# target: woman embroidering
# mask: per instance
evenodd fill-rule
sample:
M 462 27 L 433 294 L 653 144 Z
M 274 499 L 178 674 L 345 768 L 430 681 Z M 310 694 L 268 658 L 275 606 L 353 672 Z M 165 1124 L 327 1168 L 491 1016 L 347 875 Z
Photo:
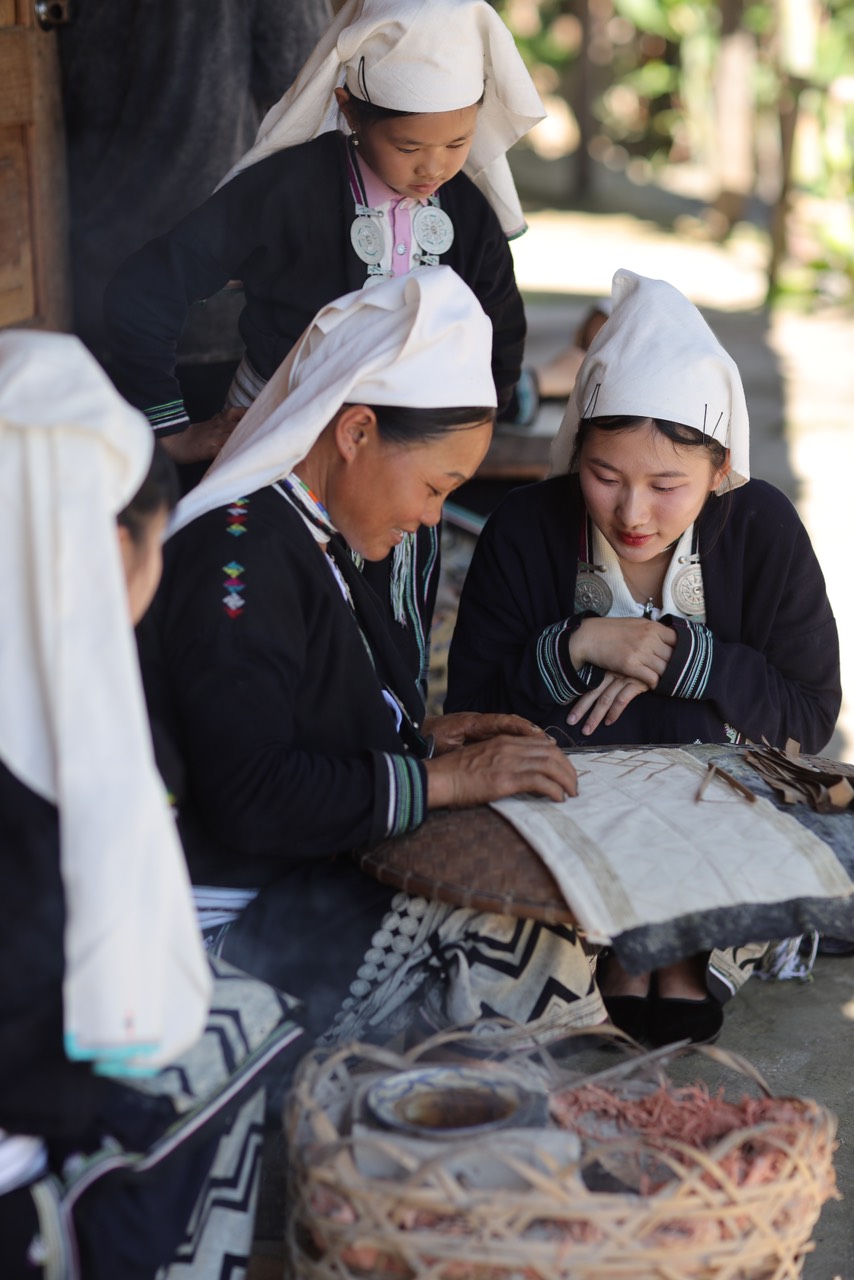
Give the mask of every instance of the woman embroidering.
M 519 717 L 447 717 L 424 723 L 424 704 L 387 630 L 378 601 L 353 563 L 351 553 L 378 558 L 421 523 L 436 524 L 446 495 L 473 473 L 489 442 L 496 398 L 489 365 L 490 325 L 473 295 L 452 270 L 436 268 L 356 292 L 324 309 L 246 415 L 200 486 L 183 500 L 167 551 L 164 583 L 142 637 L 143 667 L 151 709 L 169 727 L 188 770 L 180 823 L 207 935 L 224 956 L 304 999 L 309 1029 L 338 1036 L 381 1033 L 396 1019 L 406 1022 L 431 986 L 437 1020 L 470 1021 L 489 1009 L 539 1024 L 601 1021 L 603 1013 L 586 954 L 572 931 L 490 916 L 391 893 L 339 855 L 417 827 L 430 807 L 471 805 L 526 789 L 557 800 L 575 792 L 575 772 L 547 736 Z
M 552 479 L 510 494 L 488 523 L 476 550 L 464 590 L 449 660 L 448 711 L 466 709 L 521 714 L 551 730 L 564 745 L 762 741 L 783 747 L 790 736 L 814 753 L 831 735 L 840 702 L 839 657 L 835 623 L 810 541 L 788 499 L 762 480 L 749 480 L 748 417 L 738 370 L 693 306 L 671 286 L 621 270 L 614 279 L 612 315 L 589 349 L 553 450 Z M 705 986 L 724 999 L 744 978 L 746 970 L 714 952 L 707 976 L 705 955 L 651 977 L 629 977 L 611 959 L 600 976 L 613 1016 L 627 1029 L 664 1042 L 683 1034 L 702 1039 L 719 1029 L 723 1014 Z

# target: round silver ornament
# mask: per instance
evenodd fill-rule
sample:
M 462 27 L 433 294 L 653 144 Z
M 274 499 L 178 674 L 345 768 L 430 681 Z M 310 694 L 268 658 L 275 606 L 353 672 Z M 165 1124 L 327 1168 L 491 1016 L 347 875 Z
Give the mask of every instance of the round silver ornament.
M 384 237 L 382 229 L 377 219 L 365 216 L 357 216 L 352 225 L 350 231 L 351 242 L 355 251 L 360 259 L 368 265 L 379 263 L 382 258 L 384 250 Z
M 700 563 L 688 563 L 678 570 L 671 584 L 672 597 L 677 609 L 683 614 L 695 620 L 705 620 L 705 598 L 702 571 Z
M 574 598 L 574 608 L 576 613 L 591 612 L 603 617 L 608 615 L 613 603 L 613 595 L 607 583 L 593 572 L 581 572 L 577 575 Z
M 433 205 L 425 205 L 416 211 L 412 220 L 413 233 L 420 247 L 430 253 L 440 255 L 446 252 L 451 246 L 454 240 L 454 229 L 450 217 L 440 208 Z

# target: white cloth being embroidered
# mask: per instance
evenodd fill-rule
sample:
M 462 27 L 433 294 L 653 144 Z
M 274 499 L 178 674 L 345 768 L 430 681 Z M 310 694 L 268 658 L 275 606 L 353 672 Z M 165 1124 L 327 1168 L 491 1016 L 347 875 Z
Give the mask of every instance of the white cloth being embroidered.
M 564 474 L 568 470 L 581 417 L 624 415 L 670 420 L 703 432 L 730 450 L 731 469 L 716 491 L 718 495 L 745 484 L 749 478 L 749 421 L 742 381 L 737 367 L 693 304 L 670 284 L 621 269 L 613 275 L 611 316 L 595 337 L 581 366 L 562 422 L 552 444 L 550 475 Z
M 646 606 L 635 599 L 630 590 L 623 575 L 620 558 L 594 523 L 593 527 L 592 549 L 593 563 L 604 565 L 606 572 L 596 575 L 607 583 L 612 593 L 612 604 L 606 616 L 627 618 L 645 616 Z M 694 527 L 693 523 L 682 535 L 672 553 L 662 588 L 662 608 L 653 607 L 648 616 L 657 622 L 663 614 L 675 616 L 688 620 L 689 616 L 680 610 L 674 600 L 672 590 L 673 582 L 685 559 L 691 555 Z M 690 617 L 696 622 L 696 614 Z
M 333 90 L 344 84 L 354 96 L 379 106 L 416 114 L 438 113 L 468 107 L 482 100 L 474 139 L 464 170 L 491 203 L 505 232 L 511 237 L 525 229 L 524 217 L 506 157 L 511 146 L 547 114 L 508 28 L 486 0 L 348 0 L 315 48 L 293 85 L 263 119 L 254 145 L 223 180 L 275 152 L 306 141 L 338 127 L 339 113 Z
M 370 290 L 357 290 L 323 307 L 245 414 L 199 485 L 181 501 L 170 528 L 172 533 L 204 513 L 283 479 L 306 455 L 343 404 L 396 405 L 412 408 L 496 407 L 496 394 L 491 370 L 492 326 L 474 294 L 450 267 L 442 266 L 385 281 Z
M 0 634 L 0 759 L 26 786 L 56 805 L 59 811 L 61 868 L 66 902 L 64 1024 L 68 1056 L 97 1059 L 100 1069 L 159 1067 L 192 1043 L 204 1028 L 211 982 L 195 921 L 185 862 L 154 757 L 138 667 L 116 527 L 116 516 L 135 494 L 149 468 L 154 441 L 147 421 L 120 398 L 98 365 L 76 338 L 57 334 L 8 330 L 0 335 L 0 507 L 4 552 L 4 619 Z
M 854 886 L 831 848 L 816 834 L 760 796 L 751 804 L 724 782 L 713 778 L 699 805 L 695 795 L 707 772 L 703 763 L 678 748 L 642 747 L 569 755 L 578 772 L 578 795 L 560 803 L 529 797 L 495 801 L 492 806 L 516 828 L 548 865 L 575 917 L 591 941 L 605 943 L 634 928 L 680 918 L 685 915 L 745 904 L 782 903 L 802 898 L 851 897 Z

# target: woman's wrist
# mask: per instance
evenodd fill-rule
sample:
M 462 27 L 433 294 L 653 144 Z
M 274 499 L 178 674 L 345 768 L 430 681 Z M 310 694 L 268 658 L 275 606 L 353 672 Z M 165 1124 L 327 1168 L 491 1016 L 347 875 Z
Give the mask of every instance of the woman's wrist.
M 434 758 L 422 761 L 427 778 L 426 797 L 426 806 L 428 810 L 450 807 L 454 798 L 454 781 L 453 774 L 443 767 L 439 760 Z
M 569 636 L 568 648 L 570 660 L 576 672 L 580 671 L 583 666 L 592 660 L 586 649 L 586 635 L 589 635 L 589 619 L 585 618 L 581 620 Z

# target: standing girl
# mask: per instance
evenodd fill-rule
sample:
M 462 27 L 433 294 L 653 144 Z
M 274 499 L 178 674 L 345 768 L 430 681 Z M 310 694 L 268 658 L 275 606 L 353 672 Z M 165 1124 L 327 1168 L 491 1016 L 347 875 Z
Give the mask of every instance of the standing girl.
M 115 382 L 130 402 L 144 411 L 176 461 L 189 462 L 215 457 L 244 408 L 253 400 L 317 312 L 335 298 L 385 279 L 447 263 L 468 283 L 493 325 L 492 369 L 500 407 L 508 402 L 520 373 L 526 322 L 507 240 L 525 228 L 505 153 L 543 114 L 542 105 L 507 28 L 485 0 L 348 0 L 293 85 L 263 121 L 256 143 L 209 199 L 174 228 L 129 259 L 107 291 L 106 313 Z M 175 374 L 175 349 L 191 304 L 215 294 L 233 279 L 241 280 L 247 300 L 239 323 L 247 351 L 228 396 L 228 407 L 209 421 L 190 424 Z M 417 680 L 426 679 L 428 637 L 438 577 L 437 531 L 424 529 L 366 575 L 386 604 L 389 622 Z
M 111 285 L 106 306 L 115 376 L 121 391 L 148 415 L 159 435 L 181 435 L 167 447 L 182 462 L 215 455 L 229 426 L 223 417 L 190 427 L 175 376 L 174 351 L 190 305 L 239 278 L 247 296 L 240 324 L 247 351 L 229 403 L 248 405 L 322 305 L 358 287 L 442 262 L 452 266 L 472 288 L 494 325 L 493 370 L 500 400 L 507 400 L 519 373 L 525 324 L 507 239 L 524 231 L 524 220 L 504 153 L 543 116 L 542 105 L 506 27 L 485 0 L 348 0 L 289 91 L 264 119 L 255 144 L 203 206 L 130 259 Z

